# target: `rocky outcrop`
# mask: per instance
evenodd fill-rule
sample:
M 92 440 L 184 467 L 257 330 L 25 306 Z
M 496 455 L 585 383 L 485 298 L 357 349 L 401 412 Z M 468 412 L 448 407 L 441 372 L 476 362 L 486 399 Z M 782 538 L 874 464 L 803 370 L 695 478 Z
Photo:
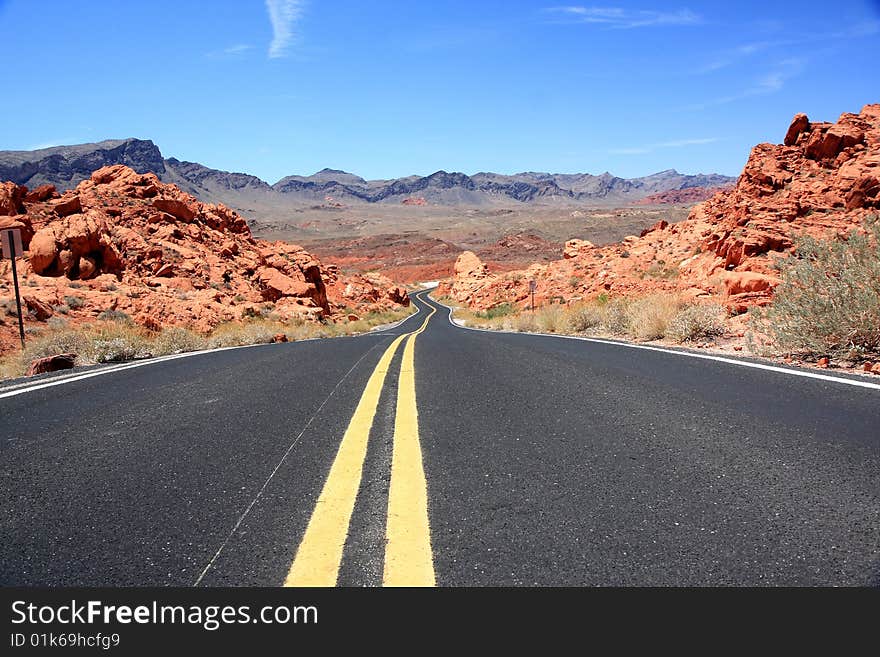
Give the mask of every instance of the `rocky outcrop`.
M 164 184 L 153 174 L 141 174 L 121 164 L 99 169 L 74 189 L 61 195 L 46 187 L 33 192 L 12 183 L 0 184 L 0 204 L 10 214 L 0 217 L 3 226 L 13 223 L 23 228 L 26 258 L 18 264 L 30 318 L 42 322 L 61 312 L 69 322 L 91 320 L 110 311 L 117 315 L 123 313 L 150 329 L 179 325 L 205 332 L 222 322 L 236 320 L 249 315 L 274 313 L 277 317 L 347 321 L 350 308 L 361 314 L 408 304 L 407 292 L 382 277 L 342 276 L 336 267 L 326 266 L 300 246 L 282 242 L 267 242 L 253 238 L 244 218 L 223 205 L 203 203 L 172 185 Z M 0 295 L 8 291 L 9 263 L 0 262 Z M 12 326 L 0 321 L 0 337 L 12 338 Z
M 629 236 L 620 243 L 597 248 L 583 248 L 576 239 L 567 243 L 563 259 L 494 277 L 474 276 L 475 264 L 456 268 L 455 278 L 445 288 L 458 300 L 483 309 L 501 302 L 525 303 L 529 295 L 528 279 L 537 280 L 537 296 L 542 302 L 575 300 L 600 294 L 639 295 L 657 291 L 672 292 L 719 301 L 735 312 L 769 303 L 779 282 L 775 259 L 789 254 L 799 236 L 832 237 L 860 228 L 866 217 L 880 210 L 880 104 L 866 105 L 859 114 L 844 113 L 836 123 L 813 123 L 803 114 L 795 116 L 781 145 L 763 144 L 755 146 L 735 186 L 694 207 L 685 221 L 670 225 L 663 221 L 642 232 L 640 237 Z
M 721 187 L 691 187 L 683 189 L 666 191 L 653 194 L 641 199 L 633 204 L 638 206 L 692 204 L 704 201 L 710 198 L 719 192 L 731 186 L 729 185 Z
M 457 258 L 454 265 L 454 274 L 451 282 L 443 282 L 437 292 L 441 295 L 449 295 L 460 301 L 474 305 L 485 305 L 485 296 L 481 294 L 484 290 L 491 289 L 494 283 L 498 280 L 497 276 L 490 273 L 486 264 L 472 251 L 464 251 Z

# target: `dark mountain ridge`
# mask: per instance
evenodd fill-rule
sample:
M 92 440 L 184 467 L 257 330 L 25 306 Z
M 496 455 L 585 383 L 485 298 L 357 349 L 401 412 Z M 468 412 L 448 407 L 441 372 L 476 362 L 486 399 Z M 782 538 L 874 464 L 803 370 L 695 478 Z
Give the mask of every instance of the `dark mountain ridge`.
M 718 174 L 683 174 L 671 169 L 640 178 L 624 179 L 606 172 L 599 175 L 526 172 L 510 175 L 482 172 L 471 176 L 457 172 L 438 171 L 427 176 L 411 176 L 397 179 L 368 181 L 354 174 L 334 169 L 325 169 L 310 176 L 287 175 L 272 186 L 254 175 L 216 170 L 197 163 L 164 158 L 158 147 L 151 140 L 125 139 L 28 151 L 0 151 L 0 180 L 9 180 L 32 188 L 42 184 L 53 184 L 60 190 L 71 188 L 102 166 L 124 164 L 141 173 L 152 172 L 165 182 L 171 182 L 207 201 L 220 201 L 237 208 L 256 198 L 286 205 L 293 204 L 323 203 L 329 196 L 337 203 L 399 203 L 410 197 L 420 197 L 434 205 L 493 205 L 507 203 L 537 203 L 607 205 L 632 203 L 655 193 L 699 187 L 719 187 L 732 184 L 736 179 Z

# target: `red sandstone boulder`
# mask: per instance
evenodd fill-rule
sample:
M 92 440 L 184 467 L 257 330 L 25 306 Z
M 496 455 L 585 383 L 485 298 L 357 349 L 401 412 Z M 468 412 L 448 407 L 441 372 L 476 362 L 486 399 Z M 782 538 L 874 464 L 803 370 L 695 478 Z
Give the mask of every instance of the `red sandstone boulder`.
M 46 357 L 34 360 L 30 365 L 25 376 L 33 376 L 39 374 L 46 373 L 73 368 L 76 360 L 77 354 L 71 353 L 66 353 Z

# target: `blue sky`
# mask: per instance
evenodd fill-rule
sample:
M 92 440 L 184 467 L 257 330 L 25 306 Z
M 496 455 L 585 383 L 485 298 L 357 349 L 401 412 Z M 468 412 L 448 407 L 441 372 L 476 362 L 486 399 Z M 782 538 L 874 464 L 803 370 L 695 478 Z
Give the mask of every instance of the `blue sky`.
M 19 149 L 133 136 L 155 140 L 165 154 L 223 169 L 252 173 L 272 183 L 287 174 L 308 174 L 325 167 L 342 168 L 373 179 L 438 171 L 533 171 L 611 173 L 631 177 L 671 168 L 690 173 L 714 171 L 738 175 L 752 145 L 764 141 L 780 142 L 792 115 L 802 110 L 815 120 L 830 120 L 880 98 L 880 0 L 828 4 L 816 2 L 647 3 L 495 0 L 396 1 L 326 0 L 102 1 L 0 0 L 4 81 L 0 149 Z

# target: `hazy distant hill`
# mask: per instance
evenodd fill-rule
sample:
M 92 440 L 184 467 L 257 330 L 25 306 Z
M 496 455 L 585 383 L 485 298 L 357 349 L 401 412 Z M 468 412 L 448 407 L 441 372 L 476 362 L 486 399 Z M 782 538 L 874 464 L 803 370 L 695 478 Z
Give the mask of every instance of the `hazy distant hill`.
M 207 201 L 220 201 L 237 208 L 249 208 L 259 216 L 261 208 L 325 203 L 330 196 L 337 204 L 382 203 L 399 204 L 411 197 L 423 198 L 431 205 L 481 206 L 517 203 L 534 204 L 582 204 L 596 206 L 626 205 L 653 194 L 699 187 L 718 187 L 732 184 L 733 178 L 716 174 L 684 175 L 672 169 L 640 178 L 624 179 L 605 173 L 600 175 L 527 172 L 511 175 L 480 173 L 470 176 L 462 173 L 439 171 L 428 176 L 411 176 L 397 179 L 369 181 L 341 170 L 325 169 L 310 176 L 290 175 L 271 185 L 252 175 L 221 171 L 198 164 L 164 157 L 156 145 L 150 140 L 126 139 L 29 151 L 0 151 L 0 180 L 9 180 L 32 187 L 49 182 L 60 189 L 72 188 L 96 169 L 111 164 L 125 164 L 140 172 L 153 171 L 165 182 L 171 182 Z

